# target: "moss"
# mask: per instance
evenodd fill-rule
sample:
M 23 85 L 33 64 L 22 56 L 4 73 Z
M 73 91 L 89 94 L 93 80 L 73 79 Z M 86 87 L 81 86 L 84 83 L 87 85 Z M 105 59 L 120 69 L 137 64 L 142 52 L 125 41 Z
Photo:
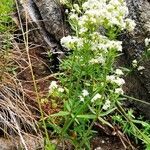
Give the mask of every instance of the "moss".
M 12 26 L 12 24 L 11 26 L 12 20 L 11 15 L 10 15 L 13 10 L 13 5 L 14 1 L 12 0 L 0 0 L 0 33 L 5 33 L 3 32 L 10 31 Z

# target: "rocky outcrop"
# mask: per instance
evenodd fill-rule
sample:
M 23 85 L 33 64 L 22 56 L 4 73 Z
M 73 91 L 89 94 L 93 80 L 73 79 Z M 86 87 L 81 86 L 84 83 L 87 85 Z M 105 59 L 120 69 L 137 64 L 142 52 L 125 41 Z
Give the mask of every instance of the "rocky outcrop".
M 136 24 L 136 27 L 133 33 L 125 33 L 119 38 L 123 41 L 124 59 L 124 66 L 126 63 L 126 66 L 131 66 L 133 60 L 135 59 L 139 61 L 139 65 L 144 67 L 146 69 L 140 71 L 136 70 L 135 69 L 134 73 L 126 77 L 126 93 L 129 95 L 150 103 L 150 60 L 148 59 L 143 59 L 142 56 L 146 48 L 145 45 L 145 38 L 150 38 L 150 1 L 148 0 L 126 0 L 129 11 L 129 17 L 134 20 L 135 20 Z M 137 102 L 133 101 L 132 105 L 134 105 L 140 110 L 150 119 L 150 105 L 139 102 Z
M 19 12 L 22 19 L 23 17 L 23 25 L 26 20 L 25 18 L 27 17 L 28 21 L 29 29 L 31 29 L 33 30 L 29 32 L 29 38 L 31 37 L 32 40 L 38 44 L 42 45 L 46 45 L 50 48 L 53 53 L 60 53 L 64 50 L 63 49 L 60 44 L 59 40 L 64 36 L 68 34 L 69 30 L 68 31 L 67 25 L 64 21 L 64 16 L 63 9 L 60 4 L 56 1 L 52 0 L 26 0 L 21 0 L 23 1 L 18 1 L 19 9 L 20 9 Z

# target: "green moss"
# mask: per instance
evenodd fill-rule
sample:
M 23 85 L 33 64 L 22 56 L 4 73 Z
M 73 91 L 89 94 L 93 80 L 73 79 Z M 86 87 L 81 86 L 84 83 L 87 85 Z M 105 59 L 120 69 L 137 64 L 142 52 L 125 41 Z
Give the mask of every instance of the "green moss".
M 0 0 L 0 33 L 3 33 L 7 31 L 11 31 L 10 30 L 12 26 L 11 23 L 12 23 L 11 14 L 11 13 L 13 10 L 13 5 L 14 1 L 12 0 Z

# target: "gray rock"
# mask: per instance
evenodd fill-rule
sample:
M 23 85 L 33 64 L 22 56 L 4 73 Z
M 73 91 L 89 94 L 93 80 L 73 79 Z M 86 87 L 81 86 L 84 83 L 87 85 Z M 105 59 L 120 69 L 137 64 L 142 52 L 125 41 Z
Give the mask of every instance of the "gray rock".
M 64 22 L 64 18 L 63 9 L 59 3 L 57 1 L 53 0 L 27 0 L 29 1 L 21 0 L 23 1 L 18 1 L 18 3 L 20 6 L 20 12 L 24 12 L 21 16 L 22 18 L 26 18 L 23 16 L 26 14 L 28 14 L 29 25 L 29 29 L 33 30 L 33 26 L 35 30 L 32 33 L 31 31 L 29 36 L 31 40 L 35 39 L 34 40 L 34 42 L 49 46 L 49 47 L 53 53 L 61 53 L 63 50 L 59 42 L 61 38 L 69 33 L 69 28 L 67 27 L 68 25 Z M 24 21 L 26 20 L 24 19 L 23 19 Z
M 126 77 L 126 94 L 127 94 L 133 97 L 140 99 L 149 103 L 150 103 L 150 61 L 147 59 L 142 60 L 142 55 L 146 48 L 145 45 L 145 38 L 150 38 L 150 1 L 146 0 L 126 0 L 129 11 L 129 17 L 134 20 L 135 20 L 136 24 L 136 27 L 133 33 L 124 33 L 120 38 L 123 42 L 123 46 L 124 58 L 123 63 L 127 66 L 131 66 L 132 61 L 135 59 L 139 61 L 139 65 L 145 67 L 145 68 L 142 72 L 137 70 L 133 74 Z M 146 117 L 150 119 L 150 105 L 145 104 L 140 102 L 137 102 L 133 101 L 132 105 L 134 105 L 141 111 L 146 115 Z

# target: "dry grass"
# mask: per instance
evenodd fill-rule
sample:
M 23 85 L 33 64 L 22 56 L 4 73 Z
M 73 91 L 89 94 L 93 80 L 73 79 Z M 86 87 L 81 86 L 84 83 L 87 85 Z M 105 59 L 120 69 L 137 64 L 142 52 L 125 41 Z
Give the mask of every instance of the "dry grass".
M 31 146 L 34 142 L 34 139 L 36 144 L 37 142 L 38 141 L 43 141 L 42 138 L 40 131 L 38 127 L 38 120 L 35 119 L 39 118 L 39 108 L 35 106 L 37 106 L 36 98 L 34 96 L 34 102 L 30 101 L 23 86 L 21 81 L 17 78 L 20 71 L 24 72 L 24 70 L 28 69 L 29 71 L 27 72 L 31 73 L 31 67 L 32 65 L 30 61 L 30 64 L 28 59 L 30 57 L 27 49 L 29 48 L 27 43 L 24 41 L 26 44 L 23 49 L 19 49 L 21 48 L 14 42 L 13 35 L 10 34 L 12 33 L 7 33 L 9 35 L 6 35 L 6 31 L 4 33 L 0 33 L 0 134 L 1 140 L 3 136 L 9 138 L 13 141 L 14 145 L 17 143 L 21 143 L 17 145 L 22 147 L 27 150 L 32 149 L 36 149 Z M 23 65 L 19 62 L 24 62 L 26 63 L 26 67 L 22 66 Z M 31 92 L 35 92 L 33 88 Z M 43 142 L 39 144 L 43 146 Z M 24 34 L 26 33 L 21 33 Z M 32 78 L 31 79 L 33 82 Z M 28 54 L 28 58 L 27 57 Z

